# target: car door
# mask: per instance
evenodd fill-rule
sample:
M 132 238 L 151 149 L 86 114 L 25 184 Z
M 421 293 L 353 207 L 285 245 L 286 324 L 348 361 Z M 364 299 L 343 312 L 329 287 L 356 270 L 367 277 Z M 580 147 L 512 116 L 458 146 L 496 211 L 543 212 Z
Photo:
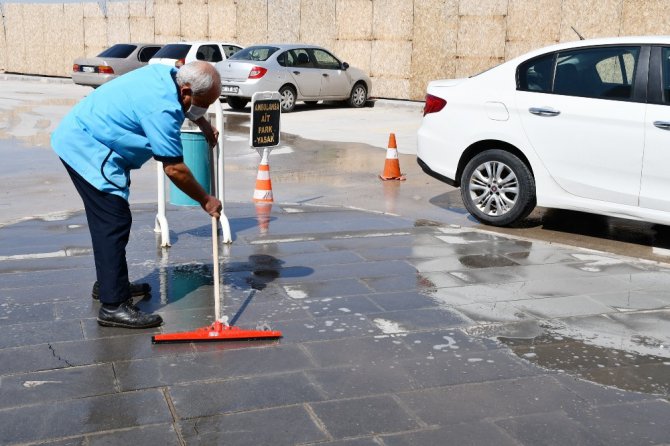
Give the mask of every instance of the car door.
M 341 98 L 348 97 L 351 89 L 350 81 L 347 71 L 342 69 L 341 62 L 331 54 L 324 50 L 320 49 L 312 49 L 311 52 L 316 65 L 320 71 L 321 77 L 321 85 L 320 98 Z
M 645 140 L 641 186 L 639 203 L 640 207 L 670 212 L 670 171 L 668 167 L 670 163 L 670 47 L 654 47 L 652 50 L 649 74 L 649 97 L 645 121 Z
M 519 66 L 516 102 L 522 125 L 530 143 L 554 180 L 566 191 L 580 197 L 629 205 L 638 205 L 644 140 L 645 88 L 644 80 L 639 67 L 647 62 L 641 60 L 642 47 L 636 46 L 607 46 L 562 51 L 529 61 Z
M 288 51 L 286 57 L 286 67 L 298 90 L 300 96 L 307 98 L 315 98 L 319 97 L 321 86 L 321 74 L 319 69 L 315 66 L 312 55 L 304 48 L 293 49 Z

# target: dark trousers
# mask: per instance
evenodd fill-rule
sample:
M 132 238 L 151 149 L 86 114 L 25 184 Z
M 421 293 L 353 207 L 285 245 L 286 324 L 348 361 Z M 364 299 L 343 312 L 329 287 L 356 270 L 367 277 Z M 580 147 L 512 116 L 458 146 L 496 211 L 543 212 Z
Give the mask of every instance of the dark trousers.
M 93 247 L 97 279 L 99 284 L 100 300 L 102 304 L 118 304 L 130 298 L 129 282 L 126 258 L 126 248 L 129 238 L 132 218 L 128 202 L 120 196 L 100 191 L 90 184 L 67 164 L 63 162 L 84 204 Z

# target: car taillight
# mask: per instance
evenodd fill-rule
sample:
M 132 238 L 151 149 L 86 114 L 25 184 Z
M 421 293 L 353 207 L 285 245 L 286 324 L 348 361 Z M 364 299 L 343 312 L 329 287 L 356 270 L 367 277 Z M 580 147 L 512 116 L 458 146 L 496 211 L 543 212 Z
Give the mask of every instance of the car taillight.
M 175 65 L 176 68 L 178 68 L 182 67 L 185 63 L 185 58 L 180 59 L 176 60 Z
M 248 77 L 250 79 L 257 79 L 262 78 L 267 71 L 267 69 L 258 66 L 254 66 L 251 70 Z
M 424 109 L 423 115 L 425 116 L 428 114 L 438 112 L 442 110 L 447 103 L 447 100 L 428 94 L 427 93 Z
M 98 73 L 107 74 L 114 74 L 114 71 L 112 67 L 108 66 L 98 66 Z
M 80 70 L 80 66 L 77 64 L 73 64 L 72 71 L 75 72 L 79 72 Z

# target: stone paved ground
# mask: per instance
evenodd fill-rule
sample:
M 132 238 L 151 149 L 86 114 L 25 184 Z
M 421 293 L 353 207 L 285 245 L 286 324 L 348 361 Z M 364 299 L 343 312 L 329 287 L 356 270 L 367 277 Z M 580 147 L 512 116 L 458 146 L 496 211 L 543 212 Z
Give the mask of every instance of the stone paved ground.
M 160 312 L 167 323 L 159 330 L 132 331 L 99 327 L 94 320 L 98 305 L 88 297 L 95 274 L 85 219 L 82 214 L 27 221 L 0 228 L 0 444 L 101 445 L 134 443 L 141 445 L 389 445 L 633 445 L 670 443 L 670 403 L 660 395 L 627 392 L 583 381 L 569 374 L 540 367 L 513 354 L 504 344 L 474 334 L 487 332 L 490 320 L 505 321 L 513 328 L 549 320 L 556 326 L 601 317 L 653 314 L 662 331 L 668 317 L 666 290 L 670 275 L 661 267 L 625 259 L 606 259 L 574 249 L 508 239 L 486 233 L 339 208 L 274 205 L 268 233 L 261 234 L 253 205 L 235 204 L 227 207 L 236 241 L 221 254 L 226 312 L 236 325 L 252 328 L 265 323 L 285 333 L 281 341 L 151 345 L 150 334 L 195 328 L 209 323 L 212 315 L 211 243 L 209 220 L 200 210 L 170 209 L 172 247 L 166 252 L 158 250 L 151 207 L 137 207 L 128 255 L 133 280 L 149 280 L 155 292 L 139 306 Z M 668 361 L 652 364 L 661 375 L 669 372 Z M 620 363 L 597 364 L 613 375 Z M 621 290 L 630 291 L 623 312 Z

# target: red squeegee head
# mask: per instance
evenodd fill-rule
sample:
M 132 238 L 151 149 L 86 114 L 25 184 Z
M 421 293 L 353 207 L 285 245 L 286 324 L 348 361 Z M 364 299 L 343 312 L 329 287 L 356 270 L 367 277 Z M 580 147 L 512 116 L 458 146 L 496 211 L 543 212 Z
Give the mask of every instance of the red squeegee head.
M 233 326 L 226 325 L 218 321 L 211 325 L 187 332 L 169 333 L 160 334 L 152 336 L 152 344 L 167 343 L 172 343 L 222 341 L 257 340 L 268 339 L 277 339 L 282 337 L 281 331 L 263 330 L 248 330 Z

